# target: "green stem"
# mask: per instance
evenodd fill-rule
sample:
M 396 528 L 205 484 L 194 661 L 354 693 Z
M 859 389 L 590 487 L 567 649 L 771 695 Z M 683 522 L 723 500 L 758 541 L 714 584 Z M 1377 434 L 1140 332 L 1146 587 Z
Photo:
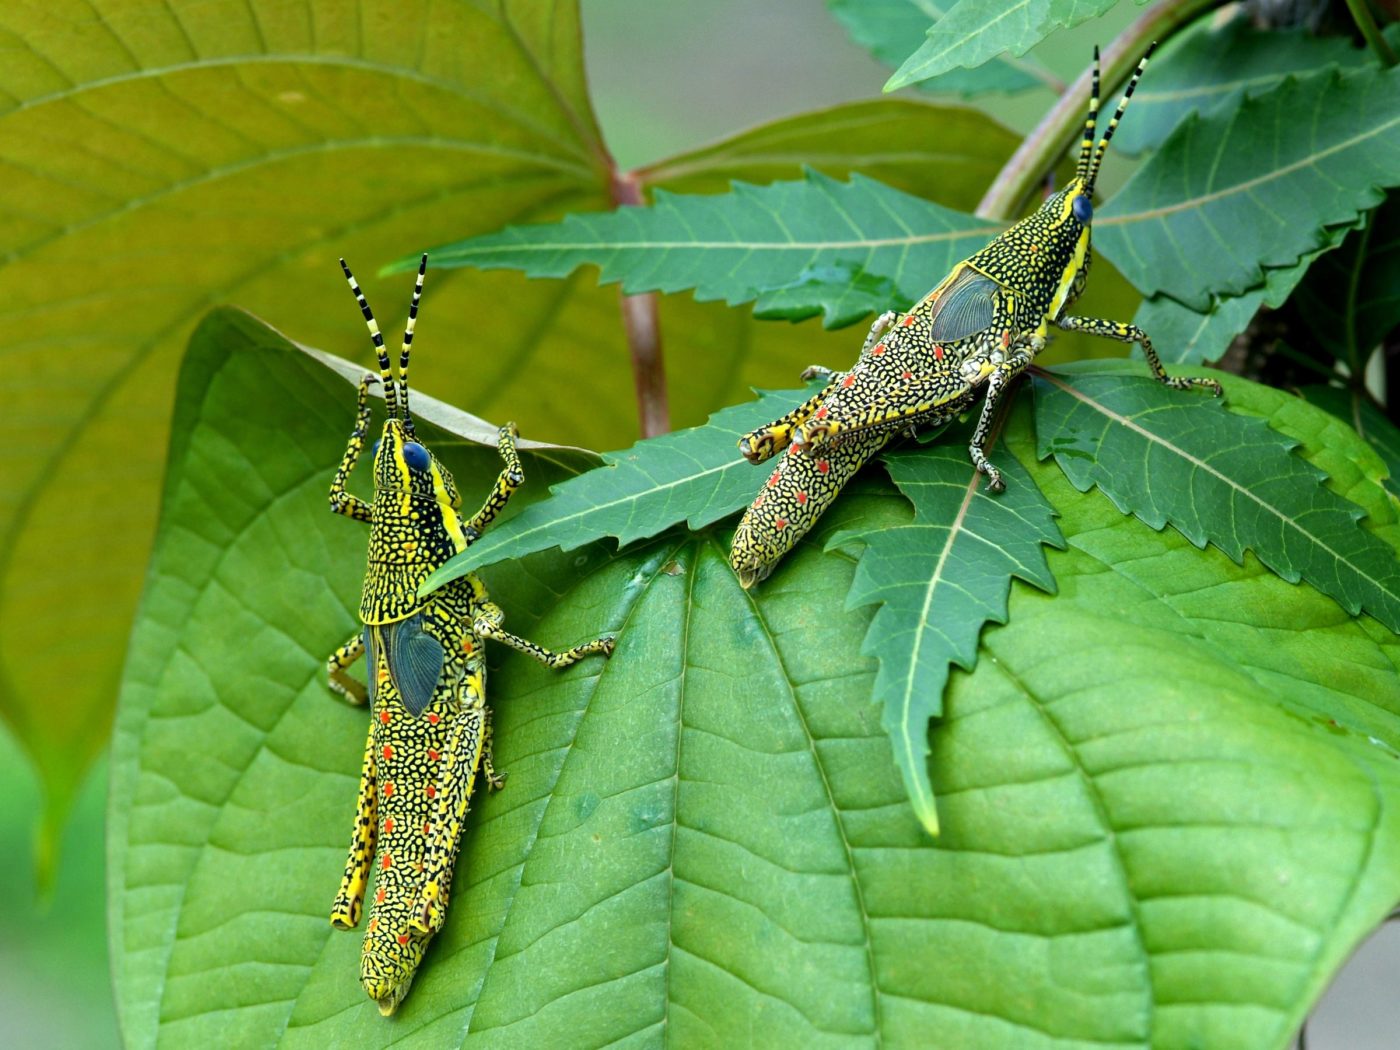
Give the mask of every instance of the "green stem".
M 1374 50 L 1381 64 L 1388 68 L 1397 65 L 1397 56 L 1381 33 L 1365 0 L 1347 0 L 1347 5 L 1358 28 L 1370 47 Z
M 1008 220 L 1016 216 L 1025 200 L 1041 182 L 1069 146 L 1079 138 L 1085 117 L 1092 73 L 1087 69 L 1059 99 L 1000 172 L 977 208 L 977 214 L 982 218 Z M 1102 89 L 1105 98 L 1123 84 L 1152 40 L 1164 40 L 1203 11 L 1216 5 L 1219 0 L 1157 0 L 1102 53 L 1103 78 Z

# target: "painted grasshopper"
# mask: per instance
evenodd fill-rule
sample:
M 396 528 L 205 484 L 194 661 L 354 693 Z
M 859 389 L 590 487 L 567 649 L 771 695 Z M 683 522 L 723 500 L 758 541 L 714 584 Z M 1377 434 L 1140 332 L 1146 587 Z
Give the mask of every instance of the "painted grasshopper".
M 1093 86 L 1075 177 L 1035 211 L 958 265 L 907 313 L 886 312 L 874 322 L 855 366 L 845 373 L 810 367 L 803 377 L 826 376 L 826 386 L 796 410 L 742 437 L 738 447 L 749 462 L 762 463 L 786 448 L 786 453 L 738 525 L 731 549 L 731 563 L 745 588 L 765 578 L 835 498 L 841 487 L 896 434 L 925 424 L 946 422 L 970 408 L 983 384 L 987 392 L 969 448 L 971 461 L 995 493 L 1004 487 L 999 470 L 987 459 L 985 448 L 999 404 L 1009 383 L 1029 366 L 1046 344 L 1049 325 L 1140 345 L 1154 377 L 1173 388 L 1204 387 L 1220 395 L 1220 385 L 1212 379 L 1168 377 L 1146 333 L 1130 323 L 1066 315 L 1086 285 L 1091 259 L 1092 194 L 1101 162 L 1152 51 L 1141 59 L 1102 138 L 1094 144 L 1099 102 L 1099 54 L 1094 49 Z
M 368 560 L 360 610 L 364 628 L 334 652 L 327 662 L 330 687 L 352 703 L 372 706 L 356 814 L 345 872 L 329 918 L 333 926 L 347 930 L 357 925 L 372 869 L 375 873 L 375 895 L 362 947 L 361 982 L 384 1016 L 392 1014 L 405 996 L 431 937 L 444 923 L 462 825 L 480 771 L 488 787 L 498 789 L 505 778 L 492 767 L 490 709 L 486 707 L 484 641 L 492 638 L 558 669 L 591 654 L 611 655 L 614 641 L 607 637 L 556 653 L 502 630 L 503 613 L 474 574 L 468 574 L 421 600 L 417 589 L 431 572 L 478 537 L 524 480 L 512 423 L 499 429 L 498 446 L 505 465 L 484 505 L 468 519 L 460 516 L 460 497 L 448 468 L 417 440 L 408 404 L 409 356 L 426 267 L 422 257 L 395 379 L 378 325 L 349 268 L 340 261 L 370 331 L 381 372 L 367 374 L 359 385 L 355 427 L 329 491 L 332 511 L 371 525 Z M 345 485 L 363 448 L 370 421 L 369 385 L 382 381 L 388 418 L 373 454 L 375 494 L 370 504 L 347 492 Z M 368 689 L 345 672 L 362 655 L 366 655 Z

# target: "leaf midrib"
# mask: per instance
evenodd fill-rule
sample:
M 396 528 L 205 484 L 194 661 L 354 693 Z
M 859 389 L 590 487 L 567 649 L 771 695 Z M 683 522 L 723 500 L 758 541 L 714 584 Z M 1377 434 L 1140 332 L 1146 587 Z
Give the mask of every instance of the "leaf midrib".
M 635 240 L 506 243 L 478 248 L 458 248 L 446 254 L 455 259 L 506 253 L 526 253 L 580 251 L 617 251 L 631 249 L 664 250 L 682 250 L 812 251 L 846 248 L 904 247 L 967 238 L 980 238 L 997 235 L 1005 231 L 1000 225 L 979 228 L 950 230 L 921 235 L 850 240 L 798 241 L 681 241 Z
M 938 588 L 948 558 L 960 534 L 972 500 L 979 487 L 982 474 L 975 472 L 966 485 L 962 503 L 949 527 L 947 539 L 939 555 L 938 561 L 925 589 L 924 601 L 918 620 L 918 635 L 914 644 L 914 658 L 910 660 L 908 672 L 905 676 L 905 687 L 900 706 L 900 728 L 901 748 L 905 752 L 908 769 L 917 769 L 922 758 L 910 733 L 910 714 L 916 675 L 914 671 L 919 666 L 918 655 L 929 620 L 929 612 L 934 594 Z M 918 800 L 910 800 L 920 812 L 934 812 L 934 801 L 925 785 L 924 777 L 904 778 L 922 797 Z

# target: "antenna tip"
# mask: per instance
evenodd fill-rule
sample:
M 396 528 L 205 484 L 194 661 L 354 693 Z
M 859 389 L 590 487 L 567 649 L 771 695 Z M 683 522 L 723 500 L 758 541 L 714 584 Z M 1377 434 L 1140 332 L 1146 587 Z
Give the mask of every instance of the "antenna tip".
M 1149 43 L 1149 44 L 1143 56 L 1142 61 L 1146 61 L 1152 54 L 1158 45 L 1158 41 L 1154 40 Z
M 428 258 L 428 254 L 424 252 L 421 257 L 419 271 L 420 275 L 425 273 Z
M 344 272 L 348 275 L 350 272 L 349 268 L 344 258 L 343 257 L 339 259 L 339 263 L 341 266 Z
M 1097 63 L 1100 58 L 1100 50 L 1098 45 L 1096 44 L 1093 50 L 1094 61 Z

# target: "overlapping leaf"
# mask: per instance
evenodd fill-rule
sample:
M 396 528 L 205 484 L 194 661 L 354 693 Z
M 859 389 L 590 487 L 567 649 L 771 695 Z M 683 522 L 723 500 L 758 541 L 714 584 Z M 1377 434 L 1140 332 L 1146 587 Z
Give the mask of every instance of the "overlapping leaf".
M 898 68 L 922 42 L 932 24 L 937 22 L 952 4 L 930 0 L 827 0 L 827 6 L 856 42 L 870 50 L 879 61 L 892 68 Z M 934 80 L 918 84 L 925 90 L 971 96 L 993 91 L 1015 92 L 1041 84 L 1055 84 L 1055 79 L 1035 60 L 999 56 L 973 69 L 951 69 Z
M 1243 94 L 1258 95 L 1271 90 L 1289 76 L 1302 77 L 1342 67 L 1354 67 L 1374 62 L 1374 55 L 1345 36 L 1319 36 L 1300 29 L 1258 29 L 1244 12 L 1220 26 L 1212 12 L 1168 45 L 1151 63 L 1151 74 L 1137 87 L 1131 104 L 1132 117 L 1122 123 L 1114 135 L 1113 149 L 1131 155 L 1162 145 L 1176 125 L 1192 113 L 1206 112 Z
M 470 813 L 449 916 L 395 1021 L 383 1020 L 357 984 L 359 936 L 334 933 L 325 919 L 344 860 L 366 717 L 325 690 L 320 656 L 353 631 L 364 530 L 325 511 L 324 488 L 338 457 L 352 389 L 303 355 L 268 344 L 194 357 L 185 374 L 159 542 L 128 669 L 114 757 L 110 902 L 126 1045 L 133 1047 L 609 1044 L 920 1044 L 934 1031 L 953 1045 L 1283 1045 L 1352 947 L 1400 896 L 1400 639 L 1308 588 L 1140 524 L 1036 460 L 1025 412 L 1013 413 L 1004 442 L 1057 510 L 1069 550 L 1048 552 L 1060 596 L 1013 584 L 1007 625 L 986 630 L 977 670 L 950 676 L 947 713 L 930 734 L 944 833 L 935 845 L 912 818 L 870 695 L 877 670 L 858 650 L 871 613 L 841 609 L 855 565 L 820 548 L 836 532 L 908 525 L 908 503 L 875 471 L 860 477 L 764 588 L 742 592 L 712 537 L 667 535 L 613 557 L 594 550 L 492 569 L 485 577 L 516 630 L 554 645 L 613 630 L 620 646 L 601 674 L 589 664 L 558 675 L 512 653 L 491 669 L 497 758 L 512 778 Z M 1381 520 L 1391 502 L 1353 462 L 1361 443 L 1324 413 L 1299 403 L 1270 422 L 1299 438 L 1341 493 Z M 441 445 L 470 499 L 495 475 L 493 452 Z M 1261 412 L 1296 399 L 1246 385 Z
M 1318 344 L 1327 352 L 1347 364 L 1354 374 L 1364 372 L 1371 354 L 1388 332 L 1400 324 L 1400 196 L 1392 196 L 1368 217 L 1362 228 L 1350 233 L 1338 251 L 1326 257 L 1299 286 L 1297 301 L 1299 315 Z
M 613 537 L 623 544 L 654 535 L 681 522 L 697 530 L 751 503 L 768 472 L 757 469 L 738 454 L 737 442 L 745 433 L 797 407 L 811 392 L 766 392 L 757 401 L 720 410 L 704 425 L 640 442 L 628 450 L 603 454 L 604 466 L 558 484 L 550 498 L 532 506 L 512 520 L 493 528 L 466 550 L 448 561 L 422 585 L 425 593 L 480 566 L 518 558 L 555 547 L 567 551 L 597 540 Z
M 1360 524 L 1363 509 L 1339 497 L 1323 484 L 1323 474 L 1292 451 L 1295 443 L 1256 420 L 1232 412 L 1194 392 L 1176 392 L 1107 362 L 1035 379 L 1036 425 L 1039 456 L 1052 455 L 1080 490 L 1098 485 L 1117 507 L 1159 530 L 1169 523 L 1199 547 L 1212 543 L 1238 562 L 1247 549 L 1287 581 L 1306 580 L 1353 614 L 1363 609 L 1392 630 L 1400 632 L 1400 561 L 1392 547 Z
M 1382 198 L 1378 188 L 1400 184 L 1400 69 L 1373 68 L 1348 74 L 1332 73 L 1283 82 L 1264 95 L 1242 98 L 1184 122 L 1095 218 L 1095 242 L 1144 295 L 1165 293 L 1202 312 L 1210 306 L 1211 296 L 1240 295 L 1262 283 L 1265 268 L 1291 266 L 1326 243 L 1325 227 L 1350 224 Z
M 1010 0 L 1006 3 L 990 4 L 977 0 L 956 0 L 927 31 L 925 40 L 903 63 L 884 87 L 888 91 L 944 74 L 958 67 L 975 68 L 1005 52 L 1020 57 L 1055 30 L 1077 25 L 1108 10 L 1116 0 Z
M 620 282 L 625 292 L 694 290 L 697 300 L 721 299 L 731 305 L 754 300 L 756 313 L 766 317 L 798 319 L 821 314 L 829 327 L 847 324 L 866 314 L 917 299 L 950 268 L 1000 231 L 998 226 L 891 189 L 857 174 L 846 184 L 811 171 L 805 180 L 758 187 L 737 183 L 729 195 L 681 196 L 658 192 L 651 208 L 625 208 L 609 213 L 571 215 L 557 225 L 517 227 L 438 248 L 431 254 L 438 265 L 520 269 L 532 276 L 565 276 L 586 263 L 599 266 L 603 282 Z
M 1143 301 L 1133 321 L 1149 335 L 1160 358 L 1169 363 L 1193 364 L 1218 360 L 1237 336 L 1243 332 L 1261 307 L 1277 308 L 1283 304 L 1318 258 L 1340 245 L 1349 228 L 1341 226 L 1324 230 L 1324 243 L 1318 250 L 1308 253 L 1293 266 L 1265 269 L 1263 283 L 1240 295 L 1213 296 L 1208 311 L 1201 313 L 1165 295 L 1159 295 Z
M 806 166 L 830 176 L 844 178 L 854 171 L 899 190 L 936 201 L 950 208 L 971 211 L 1019 144 L 1021 137 L 971 107 L 932 104 L 897 97 L 846 103 L 774 121 L 638 169 L 634 175 L 644 187 L 661 187 L 669 193 L 723 193 L 735 179 L 762 184 L 797 177 Z
M 915 508 L 912 522 L 893 528 L 884 523 L 853 527 L 833 535 L 826 546 L 860 553 L 846 607 L 880 606 L 862 643 L 862 653 L 880 661 L 873 692 L 912 806 L 925 827 L 936 835 L 938 823 L 927 759 L 929 721 L 943 714 L 943 695 L 952 663 L 970 671 L 975 667 L 979 637 L 987 622 L 1005 623 L 1013 576 L 1053 593 L 1054 587 L 1042 545 L 1064 546 L 1050 507 L 1020 463 L 1008 454 L 999 458 L 1008 487 L 1000 496 L 987 493 L 983 476 L 970 468 L 964 442 L 943 442 L 936 446 L 887 454 L 884 459 L 894 484 Z

